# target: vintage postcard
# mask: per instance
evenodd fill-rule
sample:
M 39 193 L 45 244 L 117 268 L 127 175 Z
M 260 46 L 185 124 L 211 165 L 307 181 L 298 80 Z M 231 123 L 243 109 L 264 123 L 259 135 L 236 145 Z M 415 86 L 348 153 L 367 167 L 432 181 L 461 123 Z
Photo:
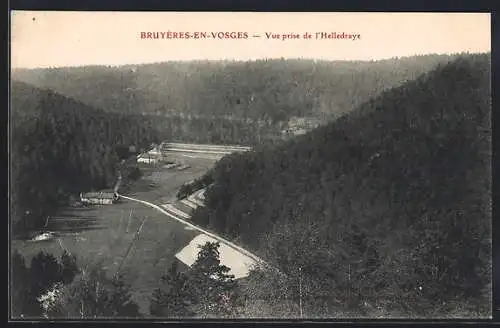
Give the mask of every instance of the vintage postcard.
M 492 317 L 491 112 L 491 22 L 489 13 L 379 13 L 150 12 L 95 12 L 11 11 L 9 155 L 10 253 L 10 320 L 122 319 L 169 320 L 204 319 L 487 319 Z

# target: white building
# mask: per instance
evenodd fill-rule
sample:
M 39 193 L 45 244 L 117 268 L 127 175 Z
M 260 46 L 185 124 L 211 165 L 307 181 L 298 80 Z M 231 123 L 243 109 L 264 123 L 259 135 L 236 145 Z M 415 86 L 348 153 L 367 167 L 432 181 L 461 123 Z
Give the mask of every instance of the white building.
M 144 155 L 144 154 L 142 155 L 138 155 L 137 158 L 137 162 L 139 163 L 152 164 L 156 164 L 160 162 L 160 157 L 156 156 L 151 156 L 148 154 Z
M 147 155 L 154 156 L 160 156 L 161 158 L 162 154 L 159 147 L 156 147 L 152 149 L 147 152 Z
M 139 163 L 154 164 L 159 163 L 162 159 L 163 157 L 159 146 L 154 145 L 152 149 L 142 154 L 138 155 L 137 156 L 137 162 Z

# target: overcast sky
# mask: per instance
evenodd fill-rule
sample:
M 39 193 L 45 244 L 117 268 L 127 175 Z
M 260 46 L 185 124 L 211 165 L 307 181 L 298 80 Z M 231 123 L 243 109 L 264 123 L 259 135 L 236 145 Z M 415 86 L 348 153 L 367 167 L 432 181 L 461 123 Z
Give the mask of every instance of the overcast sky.
M 92 65 L 111 65 L 134 64 L 175 60 L 210 59 L 228 59 L 245 60 L 263 58 L 311 58 L 333 60 L 358 60 L 377 59 L 428 53 L 473 52 L 490 52 L 491 37 L 490 14 L 480 13 L 260 13 L 130 12 L 41 12 L 13 11 L 11 17 L 11 66 L 29 68 Z M 149 40 L 141 39 L 141 32 L 169 32 L 248 32 L 249 39 L 165 39 Z M 333 32 L 359 35 L 359 39 L 315 39 L 316 32 Z M 300 39 L 288 40 L 270 40 L 266 38 L 266 31 L 277 34 L 290 33 L 301 35 Z M 307 31 L 313 35 L 311 40 L 301 38 Z M 261 37 L 252 37 L 255 33 Z

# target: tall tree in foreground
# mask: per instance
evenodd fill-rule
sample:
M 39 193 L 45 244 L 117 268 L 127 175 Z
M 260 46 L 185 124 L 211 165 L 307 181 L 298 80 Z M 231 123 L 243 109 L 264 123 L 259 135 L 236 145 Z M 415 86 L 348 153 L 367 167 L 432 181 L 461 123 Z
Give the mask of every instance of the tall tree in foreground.
M 13 317 L 34 318 L 38 318 L 47 314 L 46 310 L 51 307 L 55 296 L 63 286 L 71 283 L 79 271 L 76 261 L 76 257 L 64 251 L 59 262 L 52 254 L 40 252 L 32 258 L 30 267 L 26 266 L 24 258 L 16 251 L 13 255 L 11 261 L 12 268 L 11 287 L 11 304 Z
M 189 278 L 190 294 L 194 304 L 193 308 L 195 313 L 199 316 L 204 317 L 232 317 L 236 316 L 239 308 L 238 287 L 233 275 L 229 274 L 230 268 L 220 264 L 220 255 L 218 249 L 220 245 L 218 242 L 208 242 L 199 248 L 201 248 L 196 261 L 191 268 L 188 274 Z
M 150 315 L 158 317 L 185 317 L 193 315 L 189 309 L 190 299 L 188 292 L 188 283 L 187 276 L 181 272 L 178 271 L 178 264 L 174 261 L 171 267 L 166 275 L 162 276 L 162 285 L 153 292 L 152 299 L 150 306 Z
M 29 267 L 27 267 L 24 258 L 17 251 L 12 255 L 11 262 L 11 287 L 10 291 L 11 301 L 11 316 L 16 318 L 25 316 L 28 314 L 38 314 L 42 311 L 39 305 L 30 295 L 29 272 Z
M 139 307 L 131 298 L 130 288 L 119 278 L 109 278 L 104 270 L 94 267 L 88 271 L 82 270 L 82 273 L 76 277 L 72 284 L 63 287 L 58 293 L 57 300 L 48 313 L 49 317 L 78 318 L 133 318 L 140 317 Z

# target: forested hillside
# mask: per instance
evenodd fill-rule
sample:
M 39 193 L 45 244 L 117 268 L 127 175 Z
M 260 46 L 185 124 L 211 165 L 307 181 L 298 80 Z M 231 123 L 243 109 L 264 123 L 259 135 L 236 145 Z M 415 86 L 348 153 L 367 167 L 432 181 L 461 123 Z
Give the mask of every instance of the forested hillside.
M 378 96 L 360 106 L 355 113 L 290 141 L 279 147 L 232 155 L 222 160 L 210 174 L 214 182 L 206 193 L 207 208 L 196 212 L 193 220 L 237 240 L 279 267 L 288 276 L 281 285 L 268 283 L 279 278 L 255 275 L 254 293 L 271 303 L 293 299 L 298 305 L 300 292 L 306 316 L 323 316 L 354 311 L 359 315 L 443 317 L 447 316 L 490 315 L 491 246 L 491 138 L 490 55 L 467 55 Z
M 50 213 L 61 204 L 67 204 L 69 195 L 77 195 L 83 191 L 113 186 L 117 178 L 116 170 L 120 157 L 128 155 L 128 147 L 133 144 L 139 148 L 148 147 L 152 141 L 158 142 L 159 135 L 152 125 L 152 121 L 147 117 L 114 113 L 107 113 L 47 90 L 41 90 L 20 82 L 13 82 L 11 90 L 11 111 L 10 176 L 11 217 L 16 228 L 32 228 L 42 223 L 45 215 Z
M 212 117 L 187 117 L 183 115 L 173 115 L 171 116 L 157 116 L 153 118 L 155 125 L 162 134 L 163 138 L 169 141 L 220 144 L 227 144 L 232 145 L 236 144 L 254 146 L 261 144 L 275 144 L 284 139 L 280 125 L 274 125 L 269 122 L 227 118 L 214 116 Z
M 402 84 L 433 68 L 439 63 L 447 62 L 457 56 L 443 55 L 426 55 L 377 61 L 326 61 L 273 59 L 248 62 L 216 61 L 170 62 L 115 67 L 93 66 L 26 70 L 18 68 L 11 73 L 13 79 L 50 89 L 94 107 L 108 111 L 124 113 L 145 113 L 165 116 L 194 117 L 209 119 L 216 117 L 234 120 L 253 121 L 259 124 L 286 122 L 292 116 L 318 116 L 326 118 L 334 118 L 364 102 L 386 89 Z

